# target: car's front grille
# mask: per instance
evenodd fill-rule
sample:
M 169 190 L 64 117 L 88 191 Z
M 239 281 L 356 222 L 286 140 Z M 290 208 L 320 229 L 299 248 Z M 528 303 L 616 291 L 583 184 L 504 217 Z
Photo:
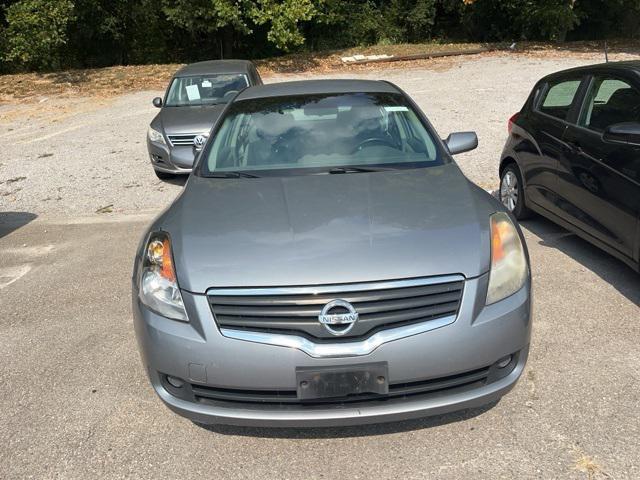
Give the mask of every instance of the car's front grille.
M 195 400 L 201 402 L 211 401 L 256 404 L 301 404 L 308 405 L 334 403 L 349 403 L 371 401 L 383 401 L 393 398 L 429 394 L 436 394 L 453 389 L 476 388 L 486 383 L 491 369 L 487 367 L 450 376 L 406 383 L 389 384 L 389 393 L 384 395 L 376 394 L 365 394 L 351 395 L 346 397 L 306 400 L 298 399 L 296 390 L 248 390 L 221 388 L 194 384 L 190 385 Z
M 219 328 L 302 335 L 316 341 L 339 341 L 343 339 L 351 340 L 368 336 L 379 330 L 457 315 L 463 293 L 464 281 L 460 276 L 451 276 L 444 278 L 420 279 L 375 283 L 311 287 L 297 287 L 273 289 L 216 289 L 209 292 L 209 302 Z M 354 307 L 359 317 L 350 331 L 342 336 L 332 335 L 319 320 L 318 315 L 326 304 L 336 299 L 345 300 Z
M 189 134 L 183 134 L 167 135 L 170 142 L 173 146 L 193 146 L 193 142 L 194 138 L 199 134 L 196 133 Z

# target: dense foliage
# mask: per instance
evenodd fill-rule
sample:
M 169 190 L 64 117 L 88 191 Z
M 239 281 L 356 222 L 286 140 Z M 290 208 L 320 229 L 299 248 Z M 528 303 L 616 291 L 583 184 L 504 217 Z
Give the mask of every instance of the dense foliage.
M 384 43 L 419 42 L 433 39 L 483 41 L 597 39 L 615 37 L 634 37 L 640 35 L 640 0 L 215 0 L 0 0 L 0 71 L 47 70 L 65 67 L 87 67 L 120 64 L 176 61 L 180 62 L 233 56 L 255 58 L 303 49 L 312 50 Z

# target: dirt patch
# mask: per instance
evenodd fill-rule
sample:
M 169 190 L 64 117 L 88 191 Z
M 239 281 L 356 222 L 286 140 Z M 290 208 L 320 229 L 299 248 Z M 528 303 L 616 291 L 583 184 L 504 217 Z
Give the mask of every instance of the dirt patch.
M 505 44 L 446 43 L 380 45 L 323 52 L 299 53 L 256 61 L 261 74 L 266 78 L 271 76 L 292 73 L 322 74 L 320 73 L 378 70 L 389 68 L 425 68 L 437 71 L 446 71 L 469 57 L 449 57 L 388 63 L 378 63 L 349 65 L 342 62 L 341 57 L 356 55 L 407 55 L 437 53 L 445 51 L 464 51 L 486 47 L 493 51 L 473 55 L 473 57 L 484 57 L 520 55 L 535 57 L 565 57 L 587 58 L 599 53 L 604 57 L 604 46 L 602 42 L 575 42 L 559 44 L 526 42 L 516 44 L 512 50 Z M 182 64 L 120 66 L 96 69 L 70 70 L 60 72 L 19 74 L 0 76 L 0 103 L 24 104 L 38 102 L 50 97 L 111 97 L 128 92 L 147 90 L 163 90 L 171 77 Z M 640 41 L 618 41 L 609 42 L 610 58 L 616 60 L 634 58 L 640 54 Z M 10 113 L 0 111 L 0 121 L 6 120 Z
M 164 89 L 169 79 L 181 65 L 177 64 L 158 65 L 120 66 L 97 69 L 71 70 L 49 73 L 40 73 L 18 74 L 0 76 L 0 102 L 18 101 L 40 101 L 43 97 L 60 96 L 70 97 L 75 96 L 110 97 L 130 91 L 153 90 Z
M 594 480 L 597 478 L 612 478 L 607 473 L 602 470 L 602 468 L 592 457 L 585 454 L 578 449 L 576 449 L 576 460 L 573 469 L 586 474 L 587 480 Z
M 437 53 L 447 51 L 461 51 L 477 49 L 487 45 L 471 43 L 445 44 L 434 43 L 430 44 L 413 44 L 379 45 L 321 52 L 291 54 L 285 56 L 256 61 L 262 75 L 268 76 L 273 74 L 294 73 L 319 73 L 335 71 L 364 70 L 375 68 L 384 68 L 385 63 L 360 65 L 356 64 L 344 64 L 341 58 L 359 54 L 366 55 L 380 55 L 384 54 L 397 56 L 419 54 Z

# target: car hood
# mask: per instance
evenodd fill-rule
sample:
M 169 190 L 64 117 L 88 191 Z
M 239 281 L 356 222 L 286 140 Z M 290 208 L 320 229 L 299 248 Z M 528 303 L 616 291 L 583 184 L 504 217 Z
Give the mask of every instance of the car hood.
M 208 132 L 219 117 L 226 105 L 221 104 L 217 105 L 197 106 L 168 107 L 164 107 L 158 115 L 158 120 L 167 135 Z
M 346 283 L 409 278 L 459 273 L 469 278 L 486 273 L 490 265 L 489 215 L 497 210 L 495 201 L 485 192 L 469 182 L 454 163 L 441 166 L 419 169 L 378 172 L 248 179 L 216 179 L 191 176 L 182 194 L 158 221 L 156 227 L 168 231 L 171 237 L 180 288 L 201 294 L 211 287 L 285 286 Z

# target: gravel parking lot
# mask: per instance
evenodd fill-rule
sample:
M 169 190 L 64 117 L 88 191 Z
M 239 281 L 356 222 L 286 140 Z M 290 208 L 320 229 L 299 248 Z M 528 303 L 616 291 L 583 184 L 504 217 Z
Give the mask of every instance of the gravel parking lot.
M 0 106 L 0 136 L 4 151 L 0 159 L 0 204 L 3 210 L 25 211 L 41 215 L 73 216 L 92 214 L 104 206 L 115 212 L 153 212 L 168 204 L 180 190 L 180 181 L 174 185 L 157 180 L 150 167 L 146 150 L 145 137 L 148 124 L 157 111 L 151 104 L 151 99 L 162 92 L 149 91 L 105 99 L 86 98 L 42 99 L 30 104 Z M 331 73 L 330 77 L 354 77 L 390 80 L 406 90 L 425 111 L 442 137 L 456 130 L 476 130 L 479 136 L 480 148 L 473 153 L 458 157 L 459 164 L 471 180 L 486 188 L 496 187 L 499 155 L 506 139 L 507 118 L 520 109 L 537 78 L 553 71 L 603 60 L 599 57 L 541 58 L 506 55 L 462 57 L 407 68 L 397 63 L 383 70 L 370 70 L 339 75 Z M 299 75 L 266 78 L 270 82 L 312 77 Z
M 428 419 L 364 427 L 284 430 L 221 427 L 202 428 L 166 410 L 147 382 L 135 343 L 130 308 L 130 280 L 133 252 L 148 221 L 180 192 L 180 185 L 157 181 L 147 161 L 144 135 L 155 110 L 149 101 L 157 92 L 149 91 L 108 99 L 49 99 L 39 103 L 0 106 L 0 137 L 5 147 L 0 162 L 0 462 L 0 478 L 354 478 L 505 478 L 640 479 L 638 406 L 640 401 L 640 276 L 616 260 L 544 219 L 536 218 L 523 224 L 532 259 L 535 304 L 532 346 L 528 367 L 515 389 L 494 406 Z M 488 189 L 497 186 L 496 170 L 509 116 L 519 109 L 535 80 L 552 71 L 601 59 L 597 57 L 544 58 L 495 55 L 372 71 L 344 76 L 389 79 L 404 88 L 425 110 L 442 136 L 453 130 L 478 130 L 481 148 L 458 159 L 468 178 Z M 105 206 L 110 213 L 94 213 Z

